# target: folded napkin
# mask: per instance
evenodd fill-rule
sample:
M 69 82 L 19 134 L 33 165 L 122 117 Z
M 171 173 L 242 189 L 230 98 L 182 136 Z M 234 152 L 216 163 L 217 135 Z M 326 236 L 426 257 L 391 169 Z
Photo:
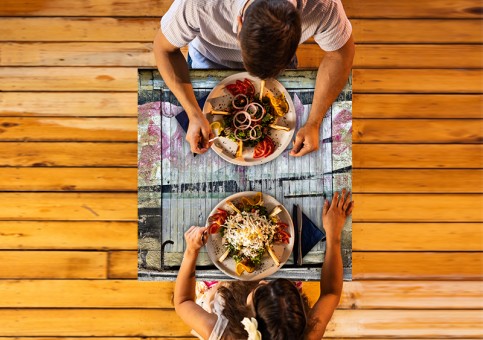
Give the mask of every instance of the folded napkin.
M 302 258 L 318 243 L 323 240 L 325 240 L 325 232 L 317 227 L 302 211 L 302 238 L 301 242 L 302 254 Z M 295 241 L 293 251 L 294 264 L 296 265 L 297 263 L 299 251 L 299 239 L 298 233 L 299 227 L 297 223 L 297 210 L 296 205 L 293 205 L 293 219 L 294 225 Z
M 189 124 L 189 119 L 187 115 L 186 111 L 183 110 L 183 111 L 176 115 L 175 117 L 178 122 L 185 132 L 187 132 Z M 201 109 L 202 109 L 206 100 L 208 96 L 209 95 L 206 95 L 197 100 L 198 103 Z

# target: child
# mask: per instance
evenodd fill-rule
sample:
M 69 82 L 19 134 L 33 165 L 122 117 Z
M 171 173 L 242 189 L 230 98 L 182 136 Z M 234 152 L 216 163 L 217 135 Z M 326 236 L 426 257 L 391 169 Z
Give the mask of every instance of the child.
M 321 339 L 332 315 L 339 302 L 342 290 L 343 274 L 341 251 L 341 232 L 347 217 L 351 214 L 354 204 L 350 197 L 350 193 L 343 189 L 341 195 L 336 191 L 330 204 L 325 199 L 322 217 L 327 240 L 326 254 L 320 281 L 320 296 L 312 308 L 308 307 L 307 299 L 291 281 L 283 279 L 279 279 L 269 282 L 265 281 L 255 282 L 222 282 L 206 287 L 203 296 L 195 301 L 195 271 L 196 261 L 200 248 L 204 245 L 206 228 L 193 226 L 185 233 L 187 248 L 177 277 L 174 295 L 175 311 L 193 329 L 194 333 L 202 339 L 247 339 L 251 340 L 270 339 Z

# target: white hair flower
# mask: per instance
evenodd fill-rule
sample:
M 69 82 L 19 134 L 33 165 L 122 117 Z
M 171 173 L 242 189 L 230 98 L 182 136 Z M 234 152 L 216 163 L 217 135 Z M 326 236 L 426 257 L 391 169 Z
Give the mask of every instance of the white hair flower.
M 244 326 L 244 327 L 248 334 L 248 339 L 246 340 L 260 340 L 263 338 L 259 330 L 258 332 L 258 324 L 257 320 L 253 317 L 249 319 L 250 318 L 245 317 L 241 322 Z

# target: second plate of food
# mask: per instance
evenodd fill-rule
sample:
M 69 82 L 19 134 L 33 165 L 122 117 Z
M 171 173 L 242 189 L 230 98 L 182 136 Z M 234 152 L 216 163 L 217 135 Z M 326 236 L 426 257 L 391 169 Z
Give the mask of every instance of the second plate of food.
M 295 109 L 291 97 L 281 83 L 274 79 L 267 79 L 263 87 L 260 79 L 243 72 L 229 76 L 216 85 L 207 98 L 203 110 L 215 134 L 220 137 L 214 141 L 212 148 L 219 156 L 231 163 L 244 166 L 256 165 L 266 163 L 276 158 L 286 149 L 293 137 L 296 120 Z
M 288 259 L 292 251 L 294 243 L 294 229 L 291 217 L 287 210 L 273 197 L 269 195 L 250 191 L 235 194 L 221 201 L 211 212 L 207 222 L 209 229 L 209 237 L 206 245 L 208 254 L 213 263 L 223 272 L 232 278 L 249 281 L 262 279 L 278 271 Z

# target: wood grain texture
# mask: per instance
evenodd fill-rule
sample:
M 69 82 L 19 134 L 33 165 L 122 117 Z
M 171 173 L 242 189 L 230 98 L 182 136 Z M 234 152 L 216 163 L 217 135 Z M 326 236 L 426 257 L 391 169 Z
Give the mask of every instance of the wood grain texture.
M 481 118 L 483 97 L 482 95 L 463 95 L 453 94 L 445 95 L 423 94 L 353 94 L 353 118 L 427 118 L 431 119 L 454 118 Z
M 137 195 L 134 193 L 74 193 L 0 193 L 0 201 L 2 201 L 2 209 L 0 209 L 0 220 L 8 221 L 11 220 L 38 220 L 47 221 L 51 220 L 68 221 L 137 221 Z
M 72 249 L 87 250 L 128 249 L 137 249 L 137 223 L 133 222 L 103 222 L 51 221 L 0 221 L 0 243 L 3 249 L 43 249 L 66 250 Z
M 13 67 L 0 67 L 0 91 L 107 91 L 111 92 L 116 91 L 137 91 L 137 68 L 106 68 L 84 67 L 53 67 L 45 68 Z
M 102 191 L 106 192 L 113 191 L 119 191 L 124 192 L 128 191 L 137 192 L 137 168 L 27 168 L 4 167 L 0 169 L 0 191 L 60 191 L 64 192 L 81 191 Z
M 31 309 L 29 310 L 0 310 L 0 316 L 6 325 L 1 334 L 3 336 L 157 336 L 189 336 L 189 328 L 181 322 L 173 310 L 128 309 L 124 310 L 78 310 L 74 309 L 66 310 L 51 310 Z M 425 311 L 377 311 L 337 310 L 327 328 L 326 337 L 330 338 L 353 337 L 382 337 L 397 334 L 401 337 L 415 337 L 426 338 L 438 336 L 461 337 L 477 337 L 480 331 L 479 323 L 481 315 L 479 311 L 433 311 L 429 313 Z M 452 322 L 448 326 L 448 316 Z
M 353 199 L 357 208 L 353 212 L 353 222 L 459 222 L 463 223 L 470 222 L 483 222 L 483 217 L 482 210 L 477 208 L 483 206 L 483 196 L 479 194 L 421 194 L 417 195 L 411 194 L 354 194 Z
M 110 66 L 155 67 L 155 61 L 151 43 L 127 42 L 89 42 L 41 43 L 36 42 L 34 43 L 0 43 L 0 49 L 2 52 L 2 57 L 0 61 L 0 66 Z
M 73 42 L 93 42 L 97 41 L 108 42 L 152 42 L 157 31 L 160 27 L 160 18 L 118 17 L 51 17 L 47 18 L 37 17 L 2 17 L 0 21 L 0 41 L 18 42 L 23 41 L 53 42 L 58 41 Z M 439 20 L 411 19 L 353 19 L 351 21 L 355 39 L 358 44 L 375 43 L 424 43 L 428 44 L 441 43 L 482 43 L 482 37 L 479 33 L 481 29 L 481 21 L 468 19 Z M 308 41 L 313 43 L 313 38 Z
M 140 282 L 133 280 L 0 280 L 0 289 L 4 293 L 0 305 L 3 308 L 156 308 L 173 309 L 173 299 L 174 282 Z M 345 282 L 340 303 L 338 309 L 480 309 L 482 301 L 481 293 L 483 289 L 479 282 L 467 282 L 443 281 L 439 282 L 421 281 L 408 282 L 392 281 L 360 281 L 358 282 Z M 303 291 L 312 303 L 318 298 L 320 286 L 318 282 L 303 282 Z M 56 291 L 56 298 L 52 300 L 52 291 Z M 453 293 L 458 290 L 458 294 Z
M 361 44 L 357 44 L 353 67 L 355 69 L 377 68 L 398 69 L 450 69 L 459 67 L 464 68 L 481 68 L 483 63 L 481 57 L 483 48 L 479 45 L 387 45 L 373 44 L 369 45 Z M 324 51 L 316 44 L 304 44 L 299 46 L 297 53 L 300 68 L 314 68 L 318 67 L 324 55 Z M 358 78 L 354 78 L 354 82 Z
M 129 251 L 109 251 L 109 258 L 108 279 L 120 279 L 131 278 L 129 279 L 137 278 L 138 274 L 137 273 L 137 264 L 138 260 L 137 256 L 137 252 Z
M 409 145 L 399 144 L 353 144 L 353 164 L 354 168 L 453 168 L 460 168 L 477 169 L 482 167 L 482 145 L 465 144 L 461 145 L 451 144 L 447 145 L 443 144 L 413 144 Z
M 94 17 L 51 17 L 47 18 L 37 17 L 4 17 L 0 19 L 0 41 L 74 41 L 78 42 L 83 41 L 101 41 L 105 42 L 109 41 L 126 42 L 152 42 L 160 25 L 160 18 L 146 18 Z
M 445 143 L 449 144 L 472 143 L 481 143 L 483 140 L 483 120 L 479 119 L 453 119 L 449 120 L 441 119 L 416 119 L 412 120 L 406 119 L 391 120 L 383 119 L 353 119 L 353 143 Z
M 481 277 L 481 270 L 483 262 L 480 252 L 449 252 L 445 253 L 419 252 L 415 253 L 403 252 L 353 252 L 353 278 L 357 280 L 366 279 L 400 279 L 405 280 L 409 279 L 448 280 L 479 280 Z
M 105 252 L 55 251 L 0 251 L 0 279 L 35 279 L 39 278 L 50 279 L 72 279 L 76 278 L 89 279 L 102 279 L 106 278 L 107 255 Z M 5 323 L 0 328 L 0 334 L 4 331 Z
M 455 69 L 451 70 L 439 69 L 426 69 L 422 70 L 412 69 L 353 69 L 353 91 L 356 93 L 469 93 L 482 93 L 481 80 L 483 75 L 481 70 L 469 70 Z
M 381 19 L 377 20 L 367 19 L 351 19 L 355 41 L 359 44 L 373 43 L 375 44 L 384 43 L 422 43 L 426 44 L 445 43 L 482 43 L 482 36 L 480 33 L 482 27 L 481 20 L 461 19 L 445 20 L 431 19 L 433 20 L 421 19 Z
M 483 229 L 480 223 L 412 223 L 353 223 L 352 227 L 353 245 L 353 251 L 481 251 L 483 243 Z
M 127 167 L 135 167 L 137 164 L 137 143 L 59 143 L 33 142 L 29 143 L 15 142 L 4 142 L 0 144 L 0 153 L 5 157 L 0 160 L 0 166 L 16 166 L 39 167 L 54 166 L 103 167 L 108 166 Z
M 65 142 L 78 141 L 101 142 L 137 142 L 137 118 L 38 118 L 34 117 L 30 118 L 25 117 L 21 118 L 5 117 L 0 117 L 0 141 L 60 141 Z
M 149 0 L 140 4 L 134 0 L 126 0 L 122 2 L 117 2 L 113 0 L 90 0 L 84 1 L 80 4 L 72 0 L 51 0 L 47 3 L 41 0 L 3 0 L 0 16 L 67 16 L 111 16 L 115 17 L 122 16 L 161 17 L 167 10 L 172 2 L 171 0 L 159 1 Z M 481 18 L 481 3 L 476 0 L 461 0 L 457 2 L 450 2 L 443 0 L 427 0 L 423 1 L 409 0 L 401 3 L 397 2 L 388 3 L 383 0 L 369 0 L 362 3 L 356 0 L 344 0 L 343 4 L 349 18 Z
M 0 61 L 0 66 L 97 66 L 156 67 L 155 61 L 151 43 L 123 42 L 74 42 L 54 43 L 50 42 L 36 43 L 0 43 L 2 54 Z M 353 68 L 417 68 L 436 69 L 460 67 L 465 68 L 481 68 L 483 63 L 481 57 L 483 49 L 480 45 L 357 45 Z M 298 47 L 299 68 L 317 68 L 325 53 L 317 44 L 303 44 Z
M 26 116 L 34 117 L 39 116 L 66 116 L 87 117 L 92 116 L 107 117 L 111 116 L 126 117 L 137 117 L 137 93 L 93 92 L 29 92 L 27 101 L 24 92 L 0 92 L 0 116 L 7 116 L 11 117 Z
M 459 170 L 454 169 L 450 170 L 443 169 L 437 170 L 433 169 L 429 170 L 417 169 L 353 169 L 352 189 L 354 193 L 460 193 L 483 193 L 483 172 L 481 169 Z
M 446 0 L 426 0 L 420 1 L 416 0 L 412 0 L 400 2 L 385 2 L 381 0 L 369 0 L 365 1 L 351 0 L 345 0 L 343 3 L 345 9 L 349 16 L 356 18 L 448 18 L 481 18 L 481 3 L 476 0 L 444 1 Z

